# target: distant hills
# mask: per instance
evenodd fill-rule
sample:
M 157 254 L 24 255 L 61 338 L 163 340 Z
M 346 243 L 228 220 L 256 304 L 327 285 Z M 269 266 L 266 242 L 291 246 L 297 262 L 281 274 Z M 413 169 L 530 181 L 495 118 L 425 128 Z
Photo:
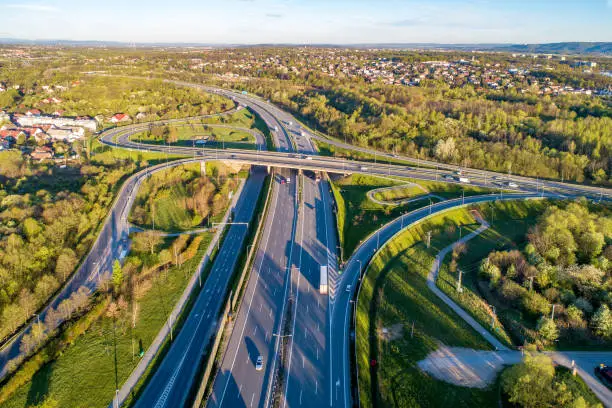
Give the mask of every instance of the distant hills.
M 338 47 L 361 48 L 410 49 L 443 50 L 482 51 L 551 54 L 585 54 L 612 55 L 612 42 L 561 42 L 557 43 L 529 44 L 505 44 L 501 43 L 483 44 L 452 44 L 430 43 L 386 43 L 342 44 L 307 44 L 311 47 Z M 136 43 L 112 41 L 99 41 L 93 40 L 89 41 L 67 40 L 33 40 L 9 38 L 0 38 L 0 45 L 31 45 L 77 47 L 113 47 L 117 48 L 136 47 L 142 48 L 149 47 L 205 47 L 210 48 L 233 47 L 268 46 L 278 46 L 282 47 L 295 46 L 304 46 L 304 44 L 289 44 L 285 43 L 269 44 L 243 44 L 199 43 L 195 42 L 189 43 Z

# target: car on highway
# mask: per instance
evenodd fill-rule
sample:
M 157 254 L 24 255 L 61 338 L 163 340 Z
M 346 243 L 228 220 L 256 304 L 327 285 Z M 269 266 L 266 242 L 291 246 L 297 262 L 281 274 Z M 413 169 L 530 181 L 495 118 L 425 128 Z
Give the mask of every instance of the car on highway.
M 601 381 L 603 383 L 609 388 L 612 388 L 612 367 L 608 366 L 604 364 L 600 364 L 599 366 L 595 368 L 595 374 Z
M 368 167 L 364 166 L 360 166 L 360 169 L 363 171 L 367 171 L 368 169 Z
M 255 369 L 258 371 L 262 371 L 263 369 L 263 364 L 264 366 L 263 360 L 263 356 L 259 355 L 256 361 Z
M 457 181 L 461 182 L 462 183 L 470 183 L 470 182 L 469 178 L 465 177 L 457 177 Z
M 518 184 L 514 182 L 508 182 L 508 187 L 513 188 L 518 188 Z
M 302 155 L 302 157 L 300 158 L 307 160 L 312 160 L 312 157 L 306 155 Z
M 351 285 L 347 285 L 346 288 L 346 292 L 350 292 L 349 293 L 351 292 L 351 287 L 352 289 Z
M 447 180 L 454 180 L 455 178 L 451 175 L 447 175 L 449 174 L 445 175 L 444 176 L 443 178 Z

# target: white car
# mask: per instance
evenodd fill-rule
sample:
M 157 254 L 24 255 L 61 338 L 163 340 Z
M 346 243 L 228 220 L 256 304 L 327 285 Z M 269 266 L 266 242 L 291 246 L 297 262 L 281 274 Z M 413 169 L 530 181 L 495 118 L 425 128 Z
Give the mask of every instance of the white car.
M 262 371 L 263 369 L 263 364 L 264 366 L 263 360 L 263 356 L 259 355 L 256 361 L 255 369 L 258 371 Z
M 514 182 L 508 182 L 508 187 L 513 188 L 518 188 L 518 184 Z
M 351 291 L 351 287 L 352 289 L 351 285 L 347 285 L 346 289 L 347 290 L 345 291 L 350 293 Z

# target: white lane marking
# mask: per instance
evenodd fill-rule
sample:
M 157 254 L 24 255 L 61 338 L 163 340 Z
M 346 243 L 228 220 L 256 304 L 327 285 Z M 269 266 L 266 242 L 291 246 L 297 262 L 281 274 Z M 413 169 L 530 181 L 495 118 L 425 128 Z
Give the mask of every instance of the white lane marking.
M 253 393 L 251 400 L 250 406 L 252 407 L 253 406 L 254 396 L 255 398 L 255 393 Z
M 304 251 L 303 248 L 304 226 L 304 203 L 306 200 L 306 190 L 303 191 L 304 196 L 300 208 L 301 208 L 302 216 L 300 217 L 298 212 L 298 218 L 300 218 L 302 223 L 301 227 L 300 238 L 300 253 L 298 261 L 298 268 L 301 270 L 298 274 L 298 278 L 296 286 L 296 294 L 295 309 L 296 311 L 293 320 L 291 336 L 295 336 L 296 317 L 299 304 L 299 298 L 300 292 L 299 290 L 301 278 L 302 255 Z M 289 353 L 289 363 L 287 372 L 289 373 L 286 383 L 285 393 L 285 397 L 283 403 L 283 408 L 286 408 L 287 404 L 287 397 L 289 390 L 289 386 L 291 374 L 291 370 L 293 349 L 294 342 L 291 340 L 291 345 Z M 301 403 L 301 392 L 300 394 L 300 405 Z
M 293 249 L 294 244 L 295 240 L 295 232 L 297 228 L 297 224 L 299 213 L 299 206 L 296 211 L 296 209 L 294 209 L 295 218 L 294 216 L 294 222 L 292 226 L 292 231 L 291 242 L 288 260 L 287 261 L 287 265 L 290 266 L 292 261 Z M 278 352 L 280 340 L 280 337 L 277 337 L 276 340 L 274 357 L 271 371 L 269 372 L 274 372 L 277 356 L 278 358 Z M 269 402 L 269 398 L 271 393 L 272 381 L 269 381 L 269 385 L 266 393 L 264 406 L 268 408 Z M 285 306 L 287 302 L 287 298 L 288 294 L 286 289 L 283 299 L 280 317 L 283 316 L 285 311 Z M 298 192 L 295 188 L 293 199 L 296 204 L 298 204 Z M 288 288 L 290 288 L 291 282 L 288 278 Z M 282 322 L 279 320 L 279 329 Z M 290 270 L 286 270 L 288 271 L 290 276 Z
M 261 269 L 263 262 L 265 257 L 262 254 L 260 261 L 259 267 L 257 269 L 257 277 L 247 311 L 247 313 L 240 336 L 241 340 L 244 336 L 244 331 L 249 318 L 251 308 L 254 297 L 259 281 Z M 221 398 L 219 401 L 219 407 L 222 406 L 224 397 L 226 393 L 230 378 L 232 378 L 232 375 L 228 375 Z M 275 204 L 272 208 L 271 220 L 273 220 L 276 208 L 278 204 L 278 193 L 275 188 Z M 235 354 L 229 371 L 232 372 L 234 367 L 239 349 L 239 346 L 235 350 Z M 267 229 L 268 233 L 266 237 L 266 243 L 264 247 L 264 253 L 267 252 L 267 247 L 272 228 Z

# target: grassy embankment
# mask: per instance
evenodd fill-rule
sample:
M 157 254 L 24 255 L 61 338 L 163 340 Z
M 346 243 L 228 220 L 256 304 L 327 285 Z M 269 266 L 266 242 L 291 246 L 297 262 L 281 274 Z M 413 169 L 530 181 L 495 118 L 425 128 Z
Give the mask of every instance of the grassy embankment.
M 262 133 L 266 139 L 267 145 L 270 151 L 271 141 L 270 133 L 265 123 L 254 113 L 246 109 L 242 109 L 228 116 L 218 116 L 200 119 L 187 120 L 179 124 L 164 126 L 154 127 L 149 131 L 138 133 L 131 136 L 130 140 L 154 144 L 165 144 L 167 136 L 177 141 L 170 144 L 172 145 L 191 147 L 222 148 L 255 149 L 256 140 L 254 135 L 243 130 L 221 127 L 215 125 L 249 129 Z M 195 144 L 199 140 L 203 140 L 206 143 Z
M 484 339 L 453 312 L 427 288 L 426 277 L 435 258 L 439 251 L 459 239 L 460 229 L 463 234 L 479 225 L 467 209 L 458 209 L 431 218 L 400 233 L 373 258 L 362 286 L 357 307 L 357 351 L 360 394 L 362 406 L 496 406 L 499 398 L 498 385 L 492 385 L 485 389 L 475 389 L 455 386 L 436 380 L 417 369 L 416 363 L 426 357 L 428 353 L 437 349 L 439 344 L 484 349 L 491 349 Z M 507 220 L 514 214 L 524 214 L 533 203 L 522 204 L 518 203 L 511 205 L 504 203 L 493 204 L 497 214 L 508 211 Z M 428 231 L 432 231 L 431 247 L 427 248 L 424 241 Z M 383 327 L 388 330 L 387 338 L 383 337 Z M 376 367 L 371 367 L 371 360 L 377 360 Z M 414 321 L 414 336 L 410 335 Z M 479 206 L 484 213 L 486 205 Z M 498 215 L 501 223 L 504 218 Z
M 136 197 L 130 216 L 130 222 L 140 227 L 149 229 L 153 228 L 167 232 L 184 231 L 196 228 L 204 228 L 221 219 L 232 195 L 238 185 L 236 172 L 221 163 L 215 162 L 206 162 L 206 175 L 201 175 L 201 167 L 199 163 L 187 164 L 154 174 L 142 183 Z M 241 174 L 246 178 L 246 172 Z
M 377 204 L 369 199 L 367 195 L 368 191 L 382 187 L 395 186 L 401 191 L 406 182 L 412 182 L 417 183 L 432 193 L 447 199 L 461 197 L 463 191 L 465 196 L 488 193 L 487 190 L 475 187 L 455 184 L 408 179 L 404 180 L 396 178 L 391 179 L 356 174 L 332 180 L 332 189 L 337 205 L 337 220 L 341 246 L 344 252 L 343 256 L 346 260 L 362 240 L 381 226 L 405 213 L 430 204 L 428 199 L 413 202 L 405 205 L 394 206 Z M 432 198 L 432 202 L 437 202 L 437 198 Z M 388 194 L 394 194 L 392 189 Z M 420 189 L 421 194 L 426 194 Z
M 447 255 L 440 269 L 437 285 L 448 295 L 480 323 L 487 328 L 506 345 L 519 344 L 518 339 L 512 336 L 512 332 L 519 329 L 518 325 L 509 324 L 506 328 L 503 323 L 514 321 L 511 317 L 517 313 L 490 296 L 484 297 L 486 285 L 479 284 L 478 269 L 480 263 L 492 250 L 503 250 L 522 249 L 526 243 L 526 236 L 528 229 L 536 223 L 537 216 L 545 210 L 547 201 L 534 200 L 526 203 L 516 201 L 500 202 L 493 205 L 479 205 L 480 212 L 490 224 L 490 228 L 468 242 L 465 252 L 458 256 L 457 271 L 451 271 L 452 253 Z M 457 292 L 458 269 L 462 271 L 462 293 Z M 491 306 L 495 306 L 495 311 L 499 317 L 496 321 L 495 330 L 491 327 L 493 312 Z M 464 235 L 471 232 L 479 226 L 466 226 L 463 231 Z

